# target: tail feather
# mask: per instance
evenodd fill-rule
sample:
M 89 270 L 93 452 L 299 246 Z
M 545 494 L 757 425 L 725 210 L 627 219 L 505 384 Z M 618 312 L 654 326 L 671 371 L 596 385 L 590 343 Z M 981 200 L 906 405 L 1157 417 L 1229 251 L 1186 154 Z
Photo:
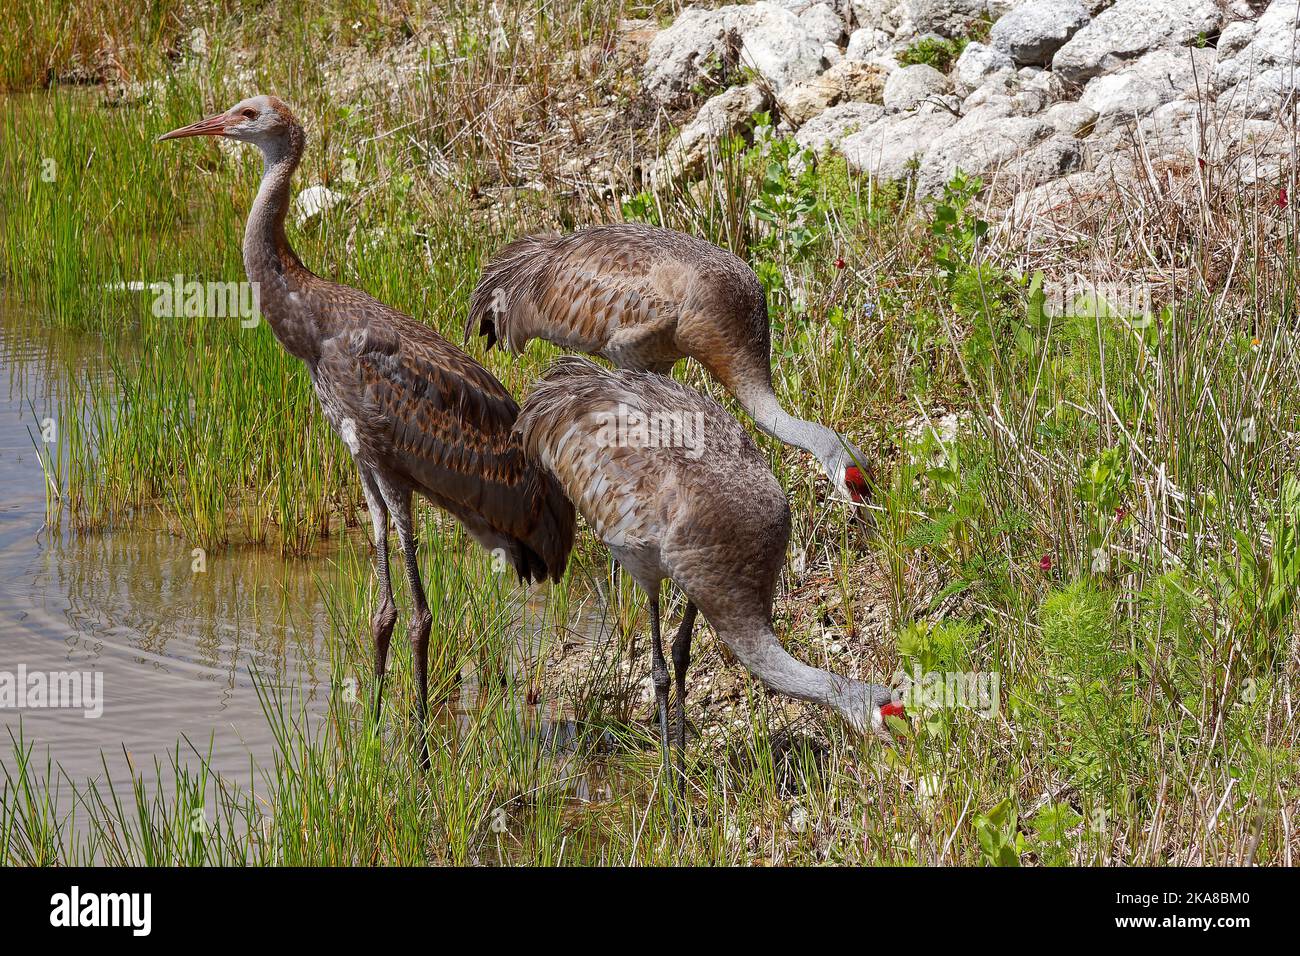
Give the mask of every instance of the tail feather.
M 476 333 L 487 338 L 486 346 L 489 350 L 499 341 L 512 348 L 511 323 L 521 302 L 527 298 L 550 258 L 551 246 L 562 237 L 554 234 L 539 234 L 518 239 L 506 245 L 490 260 L 471 295 L 464 335 L 466 343 Z
M 569 355 L 556 360 L 526 398 L 513 428 L 513 435 L 520 442 L 531 467 L 536 468 L 564 505 L 550 520 L 567 523 L 571 530 L 576 519 L 574 506 L 577 502 L 572 495 L 576 489 L 565 487 L 553 463 L 544 463 L 542 447 L 547 441 L 547 434 L 554 431 L 562 422 L 573 420 L 574 403 L 581 403 L 580 390 L 566 386 L 566 380 L 572 376 L 609 375 L 607 371 L 584 357 Z M 542 539 L 547 542 L 558 540 L 561 536 L 551 535 Z M 573 531 L 569 530 L 570 544 Z M 553 500 L 548 495 L 547 504 Z
M 576 528 L 576 516 L 575 509 L 554 477 L 538 468 L 538 480 L 541 485 L 542 513 L 537 528 L 529 547 L 532 557 L 532 573 L 535 580 L 540 581 L 547 577 L 558 583 L 563 576 L 574 543 Z
M 526 472 L 525 483 L 517 490 L 521 498 L 534 504 L 526 527 L 486 545 L 491 550 L 504 546 L 510 563 L 524 583 L 541 582 L 548 578 L 557 582 L 563 577 L 574 542 L 576 530 L 576 510 L 554 477 L 547 471 L 521 454 Z
M 531 473 L 520 493 L 524 498 L 538 502 L 538 510 L 530 527 L 521 534 L 502 533 L 491 529 L 482 529 L 475 536 L 486 550 L 494 554 L 502 554 L 525 585 L 550 579 L 559 583 L 565 572 L 574 542 L 576 530 L 576 511 L 552 475 L 535 465 L 529 465 Z

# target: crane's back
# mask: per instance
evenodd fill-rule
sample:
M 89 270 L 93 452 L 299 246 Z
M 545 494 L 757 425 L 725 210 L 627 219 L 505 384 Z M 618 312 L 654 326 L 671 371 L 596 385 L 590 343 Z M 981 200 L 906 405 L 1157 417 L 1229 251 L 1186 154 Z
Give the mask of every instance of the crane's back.
M 551 472 L 596 533 L 621 558 L 640 563 L 651 578 L 656 570 L 697 599 L 706 616 L 724 612 L 726 607 L 703 593 L 747 595 L 768 606 L 788 545 L 790 521 L 787 499 L 755 445 L 740 424 L 717 402 L 664 376 L 623 370 L 609 371 L 579 357 L 560 358 L 525 401 L 516 427 L 528 455 Z
M 741 258 L 704 240 L 675 231 L 642 224 L 627 223 L 592 227 L 565 235 L 544 234 L 525 237 L 504 247 L 491 259 L 473 293 L 465 333 L 467 339 L 477 332 L 485 336 L 489 348 L 498 341 L 518 352 L 535 336 L 576 351 L 603 356 L 623 368 L 664 370 L 682 357 L 695 357 L 733 392 L 752 381 L 770 384 L 770 327 L 763 289 L 752 269 Z

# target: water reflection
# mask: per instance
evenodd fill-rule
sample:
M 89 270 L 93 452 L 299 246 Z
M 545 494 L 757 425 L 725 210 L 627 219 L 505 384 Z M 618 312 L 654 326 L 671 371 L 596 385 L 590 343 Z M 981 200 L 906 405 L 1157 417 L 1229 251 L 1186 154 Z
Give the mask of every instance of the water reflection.
M 259 767 L 271 767 L 275 743 L 250 672 L 314 719 L 325 713 L 330 697 L 329 640 L 334 639 L 320 584 L 368 562 L 361 530 L 322 544 L 311 558 L 290 560 L 251 545 L 205 553 L 199 570 L 191 543 L 165 529 L 159 516 L 142 513 L 125 526 L 103 533 L 79 533 L 45 524 L 45 481 L 38 452 L 43 421 L 71 416 L 71 385 L 110 375 L 102 344 L 94 338 L 62 335 L 21 320 L 15 310 L 0 308 L 0 540 L 0 670 L 90 670 L 104 674 L 104 716 L 89 721 L 74 709 L 0 709 L 0 725 L 34 743 L 43 762 L 46 747 L 71 779 L 129 784 L 132 774 L 175 752 L 179 738 L 186 737 L 217 773 L 247 786 Z M 593 738 L 560 702 L 518 689 L 508 736 L 555 761 L 554 774 L 580 803 L 609 797 L 609 783 L 588 756 L 615 743 L 604 733 Z M 504 611 L 532 624 L 511 627 L 517 644 L 487 688 L 468 667 L 456 703 L 441 716 L 463 736 L 484 712 L 488 692 L 531 687 L 539 674 L 544 596 L 534 594 L 526 606 Z M 567 629 L 568 641 L 609 641 L 614 629 L 602 602 L 577 597 L 578 630 Z M 10 760 L 8 736 L 0 737 L 0 763 Z M 182 744 L 181 756 L 192 764 L 199 757 Z M 101 752 L 108 755 L 107 782 Z
M 256 667 L 265 683 L 289 688 L 310 713 L 323 713 L 328 696 L 327 611 L 319 595 L 317 577 L 331 573 L 336 555 L 328 547 L 310 560 L 287 561 L 253 548 L 233 548 L 206 554 L 198 571 L 190 544 L 142 519 L 132 527 L 99 534 L 74 533 L 45 523 L 45 481 L 37 449 L 49 420 L 57 426 L 71 414 L 72 385 L 107 375 L 102 345 L 93 338 L 62 335 L 41 329 L 10 308 L 0 308 L 0 515 L 0 671 L 90 670 L 104 673 L 105 713 L 94 721 L 71 709 L 0 709 L 0 726 L 17 733 L 20 719 L 24 736 L 43 755 L 45 746 L 73 780 L 104 776 L 99 751 L 130 753 L 137 766 L 151 766 L 153 756 L 173 751 L 180 736 L 188 736 L 219 773 L 247 780 L 252 762 L 268 761 L 274 746 L 249 670 Z M 112 761 L 114 785 L 131 779 L 125 761 Z M 333 547 L 363 548 L 365 543 L 348 539 Z M 8 736 L 0 740 L 0 759 L 8 759 Z

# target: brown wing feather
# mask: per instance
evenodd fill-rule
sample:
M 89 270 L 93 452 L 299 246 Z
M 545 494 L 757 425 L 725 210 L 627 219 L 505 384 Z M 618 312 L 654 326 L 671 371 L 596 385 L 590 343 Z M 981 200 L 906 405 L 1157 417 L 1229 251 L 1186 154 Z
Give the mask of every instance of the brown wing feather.
M 458 518 L 484 546 L 510 546 L 516 567 L 525 579 L 562 576 L 572 544 L 575 520 L 573 508 L 551 477 L 525 460 L 519 441 L 510 435 L 519 409 L 503 385 L 482 366 L 427 327 L 357 292 L 355 302 L 335 303 L 352 316 L 365 315 L 364 323 L 354 322 L 324 343 L 314 374 L 327 414 L 339 421 L 352 418 L 351 438 L 362 447 L 359 457 L 400 478 Z M 338 286 L 337 296 L 354 291 Z
M 472 295 L 465 331 L 466 341 L 476 333 L 486 336 L 489 348 L 498 341 L 514 351 L 521 351 L 534 336 L 584 353 L 601 354 L 617 331 L 653 326 L 669 327 L 675 322 L 681 298 L 674 286 L 673 270 L 684 262 L 680 241 L 699 242 L 683 235 L 651 227 L 622 225 L 591 228 L 567 235 L 535 235 L 511 242 L 490 261 Z

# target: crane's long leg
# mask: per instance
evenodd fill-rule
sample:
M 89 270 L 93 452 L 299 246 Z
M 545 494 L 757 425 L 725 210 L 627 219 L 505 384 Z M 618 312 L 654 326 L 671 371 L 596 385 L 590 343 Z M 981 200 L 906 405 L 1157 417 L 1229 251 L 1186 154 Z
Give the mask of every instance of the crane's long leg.
M 618 589 L 620 577 L 620 567 L 616 558 L 611 556 L 609 562 L 609 567 L 607 581 L 610 591 L 610 606 L 616 608 L 617 604 Z
M 382 703 L 382 696 L 388 650 L 397 616 L 397 611 L 392 589 L 388 556 L 388 510 L 372 474 L 362 471 L 362 485 L 373 526 L 376 570 L 380 587 L 380 600 L 371 618 L 372 640 L 374 651 L 374 688 L 372 706 L 374 721 L 378 724 Z
M 685 699 L 687 690 L 686 677 L 690 661 L 691 646 L 694 626 L 697 614 L 697 607 L 688 600 L 678 632 L 674 639 L 671 650 L 673 660 L 676 694 L 675 734 L 676 740 L 677 783 L 679 795 L 685 800 L 686 778 L 684 764 L 686 721 Z
M 673 791 L 670 783 L 671 767 L 671 758 L 668 723 L 668 695 L 670 678 L 662 649 L 660 627 L 660 609 L 658 593 L 650 596 L 649 605 L 651 624 L 652 650 L 652 677 L 656 694 L 664 777 L 670 784 L 668 793 L 671 801 Z
M 420 576 L 410 503 L 409 493 L 400 507 L 392 506 L 394 519 L 403 553 L 408 581 L 412 595 L 414 614 L 408 626 L 408 637 L 411 642 L 416 699 L 415 704 L 416 721 L 421 766 L 427 770 L 430 764 L 427 737 L 427 666 L 428 646 L 432 620 Z

